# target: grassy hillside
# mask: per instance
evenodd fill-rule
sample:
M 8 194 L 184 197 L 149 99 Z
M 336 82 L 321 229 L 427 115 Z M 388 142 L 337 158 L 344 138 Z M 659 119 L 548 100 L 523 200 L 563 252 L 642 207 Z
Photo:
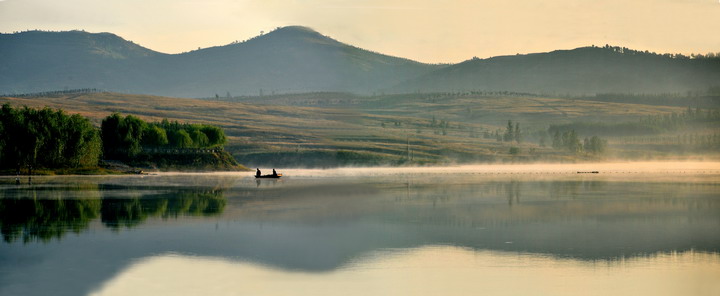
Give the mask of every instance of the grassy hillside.
M 602 156 L 570 153 L 551 148 L 550 139 L 546 138 L 544 147 L 538 144 L 542 136 L 548 137 L 547 130 L 550 125 L 572 124 L 578 122 L 634 122 L 650 116 L 684 112 L 686 108 L 679 107 L 613 103 L 512 94 L 425 94 L 365 97 L 340 93 L 317 93 L 293 95 L 238 98 L 229 101 L 188 99 L 108 93 L 93 93 L 50 97 L 0 98 L 0 102 L 9 102 L 14 105 L 48 106 L 82 114 L 98 124 L 102 118 L 113 112 L 136 115 L 145 120 L 156 121 L 165 118 L 175 120 L 216 125 L 224 129 L 229 139 L 227 149 L 242 163 L 249 166 L 316 166 L 450 163 L 454 162 L 559 161 L 587 160 L 617 156 L 670 157 L 674 154 L 653 148 L 645 150 L 633 148 L 634 153 L 621 153 L 630 138 L 603 134 L 610 142 L 610 153 Z M 520 143 L 497 141 L 494 132 L 503 133 L 508 120 L 520 124 L 523 139 Z M 717 131 L 717 127 L 709 123 L 703 129 L 703 134 L 711 134 Z M 582 138 L 593 134 L 580 134 Z

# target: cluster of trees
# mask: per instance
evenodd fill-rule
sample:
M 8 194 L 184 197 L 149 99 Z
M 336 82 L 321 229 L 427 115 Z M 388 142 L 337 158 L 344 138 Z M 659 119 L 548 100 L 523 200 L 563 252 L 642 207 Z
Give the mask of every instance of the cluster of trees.
M 621 53 L 635 55 L 646 55 L 661 56 L 669 58 L 678 59 L 712 59 L 720 57 L 720 52 L 716 53 L 710 52 L 705 55 L 699 53 L 697 54 L 694 53 L 689 56 L 684 55 L 679 53 L 668 53 L 660 54 L 646 50 L 645 51 L 633 50 L 626 47 L 612 46 L 606 44 L 603 48 L 616 52 Z
M 512 121 L 508 119 L 508 125 L 507 125 L 505 133 L 503 135 L 502 140 L 505 142 L 510 142 L 515 141 L 518 143 L 522 142 L 521 141 L 521 137 L 520 124 L 518 123 L 517 122 L 514 126 Z
M 226 138 L 223 130 L 215 126 L 196 124 L 182 124 L 165 120 L 160 122 L 148 123 L 132 115 L 124 117 L 119 114 L 113 114 L 103 120 L 101 130 L 97 129 L 88 119 L 78 114 L 68 115 L 63 111 L 48 108 L 38 109 L 25 107 L 15 108 L 5 103 L 0 110 L 0 169 L 43 168 L 79 168 L 96 167 L 101 157 L 124 160 L 131 160 L 146 149 L 219 149 L 225 144 Z
M 488 139 L 495 138 L 499 142 L 512 142 L 514 141 L 520 144 L 523 138 L 519 123 L 513 124 L 512 120 L 508 120 L 508 124 L 504 132 L 501 134 L 502 130 L 497 130 L 493 132 L 487 131 L 483 132 L 483 138 Z
M 100 136 L 97 130 L 88 119 L 78 114 L 68 115 L 61 110 L 54 110 L 49 108 L 35 109 L 26 107 L 20 108 L 13 108 L 8 104 L 4 104 L 0 112 L 0 168 L 20 169 L 21 167 L 72 168 L 96 166 L 100 158 L 102 145 Z
M 124 117 L 118 113 L 114 113 L 103 120 L 101 126 L 105 157 L 125 160 L 133 158 L 145 150 L 154 149 L 173 149 L 202 148 L 206 149 L 222 147 L 227 142 L 223 130 L 215 126 L 198 124 L 181 124 L 176 121 L 146 122 L 137 117 L 130 115 Z
M 578 134 L 573 130 L 561 132 L 556 130 L 553 137 L 552 148 L 565 150 L 574 153 L 578 153 L 585 152 L 593 154 L 601 154 L 605 152 L 607 148 L 607 140 L 594 136 L 590 138 L 585 137 L 581 144 Z

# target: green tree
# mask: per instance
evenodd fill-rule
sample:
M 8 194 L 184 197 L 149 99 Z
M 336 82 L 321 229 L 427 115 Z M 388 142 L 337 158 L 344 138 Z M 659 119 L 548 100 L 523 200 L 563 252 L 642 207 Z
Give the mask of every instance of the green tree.
M 217 147 L 222 146 L 226 143 L 226 137 L 222 129 L 216 126 L 204 125 L 201 130 L 207 137 L 209 142 L 209 146 L 213 147 Z
M 193 129 L 191 133 L 190 134 L 191 140 L 192 138 L 193 147 L 200 148 L 207 147 L 209 143 L 209 140 L 207 136 L 203 132 L 198 129 Z
M 168 133 L 168 139 L 170 147 L 179 148 L 188 148 L 193 146 L 193 142 L 191 137 L 185 129 L 176 130 Z
M 87 118 L 77 115 L 68 116 L 61 110 L 54 110 L 49 108 L 35 109 L 25 107 L 21 109 L 14 109 L 6 103 L 0 112 L 0 124 L 3 130 L 0 153 L 0 166 L 7 168 L 19 168 L 25 166 L 55 168 L 93 166 L 97 164 L 101 150 L 101 141 L 97 130 Z
M 146 123 L 139 118 L 131 115 L 127 115 L 121 123 L 120 127 L 120 131 L 122 138 L 122 145 L 126 149 L 128 157 L 134 157 L 142 151 L 141 144 L 143 132 L 146 128 Z
M 162 128 L 157 125 L 147 125 L 146 129 L 143 131 L 142 144 L 148 146 L 158 147 L 167 145 L 169 143 L 166 131 Z

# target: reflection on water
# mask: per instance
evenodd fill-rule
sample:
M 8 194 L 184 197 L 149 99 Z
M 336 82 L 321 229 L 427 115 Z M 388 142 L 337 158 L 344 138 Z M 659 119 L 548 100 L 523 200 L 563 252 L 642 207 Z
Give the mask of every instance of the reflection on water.
M 285 171 L 284 179 L 257 182 L 252 176 L 241 174 L 170 174 L 155 176 L 87 177 L 37 177 L 32 185 L 0 185 L 0 224 L 5 242 L 0 244 L 0 295 L 81 295 L 94 292 L 100 295 L 213 294 L 283 294 L 298 291 L 308 294 L 328 294 L 335 291 L 368 292 L 362 294 L 549 294 L 553 295 L 624 294 L 698 295 L 718 289 L 713 280 L 720 271 L 720 179 L 717 173 L 626 175 L 619 173 L 599 175 L 514 173 L 501 174 L 468 172 L 449 174 L 443 172 L 395 173 L 387 169 L 366 174 L 319 171 Z M 264 290 L 271 285 L 283 290 Z M 529 285 L 537 290 L 521 290 Z
M 180 191 L 150 196 L 140 196 L 129 199 L 103 199 L 101 210 L 101 219 L 103 224 L 113 229 L 117 229 L 121 227 L 129 228 L 137 225 L 141 223 L 149 217 L 176 218 L 180 216 L 209 216 L 221 214 L 226 204 L 222 190 L 182 190 Z
M 0 202 L 0 228 L 4 242 L 11 242 L 21 239 L 26 243 L 37 239 L 46 242 L 54 238 L 61 239 L 67 231 L 78 233 L 87 228 L 91 220 L 97 218 L 101 207 L 101 200 L 47 200 L 13 199 L 2 198 Z
M 410 250 L 378 251 L 343 268 L 326 273 L 314 273 L 270 268 L 266 266 L 245 262 L 230 262 L 221 258 L 195 257 L 172 255 L 154 256 L 135 263 L 94 291 L 89 295 L 294 295 L 429 295 L 709 295 L 720 293 L 720 261 L 718 255 L 702 253 L 665 254 L 611 262 L 589 262 L 526 254 L 511 254 L 499 252 L 475 251 L 453 247 L 429 246 Z
M 149 217 L 176 218 L 180 216 L 205 216 L 216 215 L 222 212 L 225 205 L 222 190 L 181 189 L 166 193 L 148 193 L 133 187 L 103 186 L 96 184 L 84 184 L 83 186 L 67 187 L 21 187 L 0 191 L 0 228 L 4 241 L 8 243 L 21 239 L 26 243 L 37 240 L 48 243 L 52 238 L 60 239 L 69 231 L 77 234 L 89 227 L 91 221 L 100 217 L 103 224 L 112 229 L 137 226 Z M 103 199 L 103 193 L 114 190 L 132 194 L 129 196 L 117 197 L 109 196 Z M 77 198 L 76 192 L 82 192 L 82 198 Z

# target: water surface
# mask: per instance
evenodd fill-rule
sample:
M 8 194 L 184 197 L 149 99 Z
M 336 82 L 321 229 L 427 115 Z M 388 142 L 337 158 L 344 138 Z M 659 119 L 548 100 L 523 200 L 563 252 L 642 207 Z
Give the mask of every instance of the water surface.
M 4 242 L 0 243 L 0 295 L 338 295 L 455 295 L 717 295 L 720 291 L 720 175 L 717 163 L 652 164 L 621 165 L 485 166 L 410 169 L 406 168 L 315 170 L 283 170 L 285 179 L 256 181 L 250 173 L 164 174 L 144 176 L 34 177 L 31 184 L 14 185 L 14 178 L 3 178 L 0 190 L 0 226 Z M 577 174 L 598 169 L 600 174 Z

